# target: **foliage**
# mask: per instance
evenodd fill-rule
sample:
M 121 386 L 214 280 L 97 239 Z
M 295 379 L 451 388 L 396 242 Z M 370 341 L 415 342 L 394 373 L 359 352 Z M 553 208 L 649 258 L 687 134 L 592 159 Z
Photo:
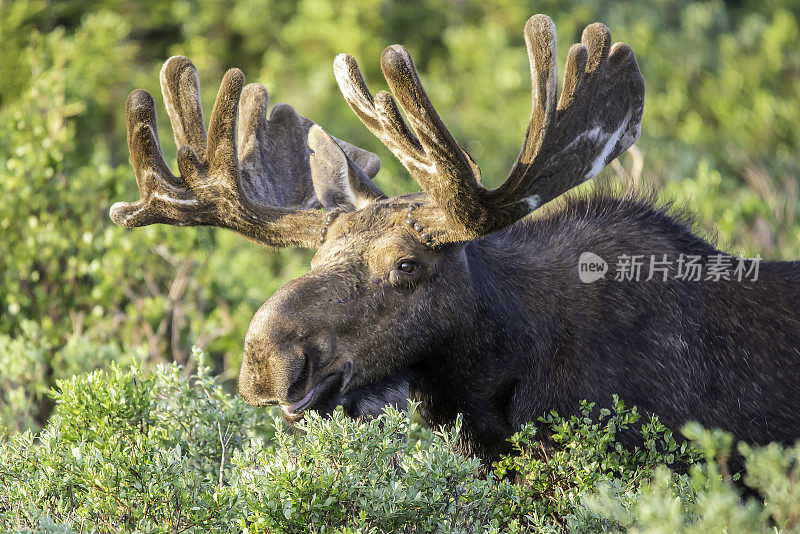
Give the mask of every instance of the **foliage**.
M 229 514 L 237 497 L 224 485 L 231 476 L 230 454 L 234 450 L 271 435 L 260 412 L 222 390 L 198 353 L 198 374 L 190 381 L 182 378 L 178 366 L 162 367 L 151 374 L 141 372 L 137 365 L 125 371 L 113 364 L 107 372 L 100 371 L 58 382 L 58 389 L 52 393 L 57 406 L 47 428 L 37 437 L 29 431 L 11 436 L 0 444 L 0 524 L 5 529 L 36 528 L 45 517 L 79 531 L 91 530 L 110 531 L 152 530 L 179 531 L 213 526 L 219 532 L 235 525 Z
M 52 377 L 47 375 L 49 370 L 59 376 L 71 376 L 82 373 L 87 369 L 106 368 L 112 364 L 125 365 L 131 360 L 130 355 L 122 350 L 113 340 L 100 345 L 84 334 L 70 334 L 63 345 L 56 349 L 37 323 L 25 319 L 20 325 L 21 333 L 16 337 L 0 334 L 0 383 L 0 428 L 5 427 L 7 432 L 40 426 L 46 421 L 36 418 L 42 415 L 39 406 L 52 406 L 45 386 Z
M 379 529 L 392 532 L 412 522 L 424 531 L 469 529 L 488 520 L 491 510 L 490 496 L 496 484 L 478 477 L 478 460 L 462 458 L 454 449 L 457 431 L 434 433 L 417 428 L 408 415 L 395 410 L 364 424 L 347 419 L 339 410 L 330 420 L 311 414 L 295 433 L 287 433 L 280 425 L 266 426 L 274 418 L 228 394 L 214 380 L 198 351 L 197 374 L 187 381 L 175 365 L 144 373 L 136 365 L 123 372 L 117 367 L 58 382 L 55 412 L 46 429 L 37 437 L 29 431 L 8 437 L 0 445 L 0 529 L 41 529 L 45 520 L 80 531 L 206 531 L 295 532 L 309 525 Z
M 793 446 L 785 447 L 773 443 L 765 447 L 754 447 L 741 443 L 737 448 L 746 460 L 746 472 L 743 485 L 734 483 L 727 473 L 726 462 L 732 451 L 733 441 L 731 435 L 717 430 L 708 431 L 695 424 L 689 424 L 683 431 L 702 451 L 705 461 L 691 466 L 688 474 L 678 475 L 663 466 L 658 467 L 651 478 L 636 488 L 607 484 L 602 485 L 595 494 L 583 497 L 583 506 L 573 520 L 575 524 L 583 524 L 592 528 L 576 531 L 627 531 L 641 533 L 674 532 L 678 533 L 729 532 L 764 532 L 783 533 L 800 532 L 800 441 Z
M 274 412 L 250 406 L 224 390 L 212 375 L 202 352 L 194 351 L 195 372 L 189 377 L 175 364 L 143 372 L 137 364 L 123 371 L 119 366 L 60 381 L 51 394 L 57 404 L 52 418 L 39 436 L 28 431 L 0 438 L 0 532 L 295 532 L 302 531 L 373 532 L 564 532 L 653 532 L 762 531 L 795 532 L 799 530 L 800 446 L 739 447 L 749 466 L 743 482 L 764 496 L 764 501 L 742 501 L 739 487 L 730 484 L 723 465 L 732 445 L 731 436 L 693 426 L 684 430 L 706 459 L 700 463 L 697 451 L 678 444 L 654 418 L 639 426 L 638 412 L 617 400 L 614 412 L 594 410 L 584 402 L 581 417 L 562 418 L 553 412 L 542 418 L 540 431 L 550 432 L 548 453 L 540 454 L 533 426 L 527 424 L 512 440 L 517 454 L 503 457 L 493 469 L 500 475 L 516 472 L 516 480 L 486 475 L 479 462 L 458 453 L 458 428 L 435 432 L 415 424 L 413 403 L 405 413 L 391 410 L 371 421 L 351 421 L 339 409 L 328 419 L 311 412 L 295 431 L 285 430 Z M 642 446 L 625 451 L 615 439 L 622 431 L 639 436 Z M 682 461 L 682 474 L 676 473 L 663 464 Z
M 329 420 L 312 413 L 298 428 L 304 435 L 297 439 L 278 428 L 276 435 L 276 454 L 269 456 L 249 451 L 234 459 L 234 463 L 242 468 L 239 483 L 243 490 L 246 527 L 253 532 L 292 532 L 309 528 L 331 527 L 367 531 L 398 532 L 412 525 L 421 532 L 472 530 L 487 522 L 492 514 L 491 497 L 496 487 L 492 479 L 484 480 L 478 476 L 480 464 L 477 460 L 462 457 L 456 451 L 457 430 L 427 433 L 420 439 L 413 439 L 419 432 L 411 421 L 414 405 L 406 415 L 390 408 L 379 418 L 358 425 L 346 418 L 339 408 Z
M 581 496 L 596 489 L 599 484 L 612 481 L 614 486 L 622 491 L 631 491 L 650 478 L 658 465 L 690 464 L 697 460 L 699 454 L 684 443 L 678 445 L 671 432 L 652 416 L 638 430 L 635 425 L 641 419 L 637 408 L 625 409 L 624 402 L 614 395 L 614 414 L 606 408 L 595 410 L 595 403 L 581 402 L 580 415 L 563 418 L 554 412 L 538 419 L 538 423 L 528 423 L 510 440 L 516 453 L 505 457 L 495 465 L 495 473 L 501 476 L 512 473 L 522 480 L 513 486 L 513 496 L 503 507 L 503 516 L 519 518 L 519 523 L 529 528 L 541 527 L 554 519 L 566 518 L 580 502 Z M 636 434 L 641 443 L 632 449 L 624 448 L 616 436 L 623 433 Z

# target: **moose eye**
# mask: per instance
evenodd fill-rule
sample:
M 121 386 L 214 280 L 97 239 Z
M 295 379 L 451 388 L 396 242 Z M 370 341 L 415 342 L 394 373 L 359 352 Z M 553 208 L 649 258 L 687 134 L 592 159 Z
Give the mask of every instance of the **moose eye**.
M 397 262 L 389 274 L 388 279 L 391 285 L 395 287 L 398 291 L 407 291 L 413 289 L 418 281 L 422 272 L 421 266 L 413 260 L 402 260 Z
M 410 274 L 415 273 L 418 267 L 415 262 L 409 261 L 403 261 L 398 264 L 397 269 L 405 273 Z

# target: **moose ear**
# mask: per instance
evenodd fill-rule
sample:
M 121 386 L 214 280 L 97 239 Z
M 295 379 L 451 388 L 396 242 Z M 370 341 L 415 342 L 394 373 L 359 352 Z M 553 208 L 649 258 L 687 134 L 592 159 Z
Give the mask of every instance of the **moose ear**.
M 370 179 L 374 179 L 380 169 L 381 162 L 379 157 L 375 154 L 344 141 L 333 136 L 330 136 L 339 146 L 345 153 L 349 159 L 359 167 Z
M 359 209 L 376 200 L 386 197 L 371 180 L 380 167 L 380 160 L 376 155 L 330 136 L 318 125 L 314 124 L 308 131 L 308 145 L 311 150 L 309 161 L 314 190 L 317 198 L 326 209 L 337 208 L 347 210 Z

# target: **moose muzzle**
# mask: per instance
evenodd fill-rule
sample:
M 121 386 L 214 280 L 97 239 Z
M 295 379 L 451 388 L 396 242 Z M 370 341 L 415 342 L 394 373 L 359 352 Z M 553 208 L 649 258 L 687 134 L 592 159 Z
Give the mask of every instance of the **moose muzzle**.
M 247 402 L 259 406 L 278 404 L 289 419 L 298 418 L 303 411 L 312 408 L 327 412 L 336 406 L 331 403 L 347 385 L 352 375 L 353 363 L 337 354 L 337 336 L 332 325 L 327 325 L 320 304 L 327 284 L 324 276 L 309 274 L 290 282 L 278 291 L 257 311 L 246 333 L 244 355 L 239 380 L 239 392 Z

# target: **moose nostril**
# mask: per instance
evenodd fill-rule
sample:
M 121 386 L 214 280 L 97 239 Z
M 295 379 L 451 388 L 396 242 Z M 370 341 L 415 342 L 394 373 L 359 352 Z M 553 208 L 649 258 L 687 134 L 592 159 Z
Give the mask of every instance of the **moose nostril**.
M 303 351 L 302 354 L 303 359 L 303 363 L 301 373 L 299 379 L 301 381 L 308 381 L 311 377 L 312 373 L 311 364 L 311 359 L 306 351 Z
M 309 350 L 304 349 L 299 352 L 303 362 L 293 366 L 293 371 L 289 376 L 290 379 L 287 394 L 291 398 L 304 394 L 311 386 L 311 380 L 313 373 L 313 359 L 309 353 Z

